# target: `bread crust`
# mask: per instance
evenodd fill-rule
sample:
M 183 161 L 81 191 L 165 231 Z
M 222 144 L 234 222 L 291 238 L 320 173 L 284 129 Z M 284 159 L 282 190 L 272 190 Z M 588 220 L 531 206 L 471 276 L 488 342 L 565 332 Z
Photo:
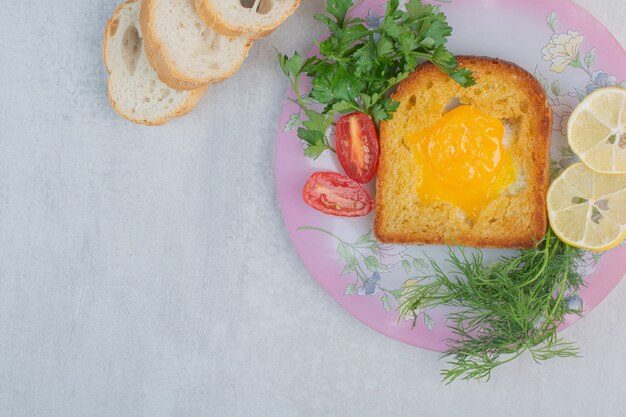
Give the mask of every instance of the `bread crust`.
M 504 72 L 521 81 L 523 92 L 530 100 L 533 114 L 538 115 L 533 120 L 538 133 L 534 142 L 536 146 L 534 154 L 538 156 L 533 162 L 533 170 L 530 174 L 538 187 L 532 195 L 533 211 L 526 230 L 511 230 L 506 234 L 486 236 L 474 232 L 451 240 L 441 235 L 424 235 L 416 239 L 405 233 L 392 233 L 385 229 L 388 222 L 387 202 L 382 198 L 377 198 L 374 225 L 374 232 L 379 241 L 386 243 L 409 244 L 454 244 L 477 247 L 512 248 L 532 248 L 545 235 L 547 228 L 546 195 L 549 183 L 550 147 L 552 128 L 552 111 L 546 94 L 540 84 L 530 73 L 513 63 L 489 57 L 469 56 L 458 56 L 459 66 L 471 69 L 496 73 Z M 425 77 L 436 78 L 447 77 L 432 63 L 421 64 L 398 88 L 392 99 L 401 101 L 411 96 Z M 382 190 L 386 182 L 390 180 L 391 168 L 390 163 L 385 156 L 385 140 L 388 134 L 389 122 L 382 122 L 380 128 L 381 155 L 376 186 L 378 196 L 382 196 Z
M 299 6 L 301 0 L 296 0 L 291 9 L 284 14 L 279 20 L 268 25 L 257 28 L 253 30 L 249 28 L 239 26 L 231 25 L 221 18 L 219 12 L 211 5 L 209 0 L 194 0 L 197 12 L 202 17 L 206 24 L 217 32 L 229 36 L 248 36 L 254 39 L 264 38 L 271 33 L 278 27 L 290 16 L 294 13 Z
M 103 45 L 103 61 L 108 74 L 107 89 L 107 95 L 111 105 L 115 112 L 123 118 L 134 123 L 152 126 L 165 124 L 173 118 L 182 116 L 190 112 L 196 105 L 207 89 L 207 84 L 195 90 L 189 91 L 189 95 L 187 100 L 183 105 L 178 107 L 175 111 L 165 116 L 155 119 L 137 119 L 130 116 L 122 111 L 113 98 L 111 94 L 111 76 L 113 71 L 109 66 L 107 55 L 109 48 L 109 39 L 114 36 L 119 28 L 119 15 L 122 10 L 130 4 L 140 0 L 127 0 L 118 6 L 110 18 L 105 29 Z
M 110 82 L 108 86 L 107 94 L 112 107 L 118 115 L 127 120 L 134 123 L 150 126 L 155 126 L 162 125 L 170 121 L 174 118 L 180 117 L 185 115 L 195 108 L 199 101 L 203 96 L 208 86 L 205 86 L 196 90 L 191 91 L 187 100 L 183 105 L 178 107 L 174 112 L 160 118 L 154 119 L 137 119 L 130 116 L 121 111 L 121 110 L 111 95 L 110 88 Z
M 194 78 L 186 75 L 177 69 L 172 60 L 169 56 L 165 47 L 156 34 L 155 30 L 153 8 L 154 10 L 154 0 L 142 0 L 140 15 L 139 19 L 144 41 L 144 49 L 150 65 L 155 69 L 160 80 L 171 88 L 178 90 L 194 90 L 205 86 L 209 84 L 218 83 L 232 76 L 240 67 L 247 56 L 252 45 L 252 39 L 249 39 L 242 54 L 231 70 L 231 71 L 220 77 Z

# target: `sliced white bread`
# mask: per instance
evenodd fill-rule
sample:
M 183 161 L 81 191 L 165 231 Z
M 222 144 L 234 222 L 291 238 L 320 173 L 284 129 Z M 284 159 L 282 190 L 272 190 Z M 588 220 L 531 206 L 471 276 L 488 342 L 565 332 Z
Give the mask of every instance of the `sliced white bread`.
M 128 0 L 117 8 L 110 19 L 106 28 L 103 47 L 104 62 L 109 74 L 108 85 L 108 93 L 111 104 L 115 111 L 121 116 L 132 122 L 149 125 L 157 125 L 165 123 L 170 119 L 188 113 L 196 104 L 206 90 L 206 86 L 192 91 L 177 91 L 162 83 L 148 61 L 143 47 L 142 34 L 139 24 L 140 0 Z
M 199 15 L 204 19 L 208 26 L 223 34 L 231 36 L 248 36 L 254 38 L 260 38 L 266 36 L 274 30 L 297 9 L 301 0 L 194 0 Z
M 178 90 L 194 90 L 207 84 L 221 81 L 232 75 L 239 67 L 248 54 L 252 41 L 249 37 L 232 37 L 220 34 L 209 28 L 196 12 L 193 0 L 142 0 L 140 16 L 141 29 L 144 36 L 144 46 L 149 61 L 161 80 L 169 86 Z

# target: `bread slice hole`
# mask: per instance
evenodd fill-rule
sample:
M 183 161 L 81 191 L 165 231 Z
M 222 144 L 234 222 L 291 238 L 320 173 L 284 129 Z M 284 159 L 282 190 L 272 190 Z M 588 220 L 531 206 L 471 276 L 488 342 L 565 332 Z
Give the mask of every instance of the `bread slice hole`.
M 403 135 L 401 142 L 402 146 L 408 151 L 411 151 L 410 147 L 407 144 L 404 136 Z
M 221 40 L 222 38 L 218 36 L 214 36 L 210 44 L 210 48 L 211 52 L 215 52 L 219 50 L 221 46 Z
M 416 104 L 416 96 L 414 95 L 412 96 L 411 96 L 408 103 L 407 110 L 410 110 L 414 108 Z
M 261 0 L 258 8 L 257 9 L 257 13 L 264 15 L 269 13 L 272 9 L 273 4 L 271 0 Z
M 162 88 L 160 92 L 160 95 L 157 101 L 160 102 L 164 101 L 170 94 L 170 90 L 166 88 Z
M 465 212 L 464 212 L 459 209 L 457 209 L 458 216 L 463 220 L 465 224 L 471 228 L 472 228 L 475 226 L 475 222 L 466 215 Z
M 224 49 L 222 45 L 223 41 L 223 37 L 217 36 L 209 30 L 204 30 L 201 34 L 203 41 L 198 52 L 204 55 L 211 55 L 217 53 Z
M 252 11 L 254 11 L 259 14 L 264 15 L 268 14 L 273 8 L 273 0 L 240 0 L 241 6 Z
M 127 70 L 131 76 L 135 73 L 142 46 L 142 41 L 137 28 L 133 25 L 128 26 L 122 38 L 122 59 Z
M 502 143 L 504 147 L 509 149 L 513 146 L 517 139 L 518 134 L 520 127 L 519 128 L 520 123 L 517 118 L 505 118 L 501 120 L 504 126 L 504 134 L 502 139 Z
M 520 105 L 520 110 L 523 114 L 527 114 L 528 113 L 529 105 L 527 101 L 522 101 Z
M 443 114 L 445 114 L 450 111 L 464 104 L 462 102 L 459 97 L 453 97 L 446 105 L 444 108 Z
M 253 8 L 256 1 L 257 0 L 240 0 L 240 2 L 241 6 L 248 9 L 252 9 Z

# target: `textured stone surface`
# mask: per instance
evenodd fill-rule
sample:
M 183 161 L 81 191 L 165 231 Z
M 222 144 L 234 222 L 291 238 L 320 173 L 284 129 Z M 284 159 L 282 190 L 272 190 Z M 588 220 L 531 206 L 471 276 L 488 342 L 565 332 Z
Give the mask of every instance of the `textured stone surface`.
M 159 128 L 140 127 L 122 121 L 110 110 L 105 93 L 105 74 L 101 64 L 101 36 L 106 20 L 117 4 L 111 0 L 59 0 L 51 2 L 7 0 L 0 15 L 0 327 L 0 417 L 9 416 L 385 416 L 481 416 L 524 415 L 580 416 L 619 416 L 626 410 L 625 354 L 626 285 L 622 285 L 588 317 L 564 333 L 579 342 L 584 357 L 579 360 L 555 360 L 538 367 L 527 357 L 497 371 L 489 384 L 440 385 L 438 355 L 393 341 L 367 328 L 344 311 L 310 278 L 291 245 L 278 210 L 273 175 L 273 147 L 280 102 L 287 87 L 276 65 L 273 46 L 285 51 L 310 47 L 312 34 L 321 30 L 309 17 L 322 9 L 322 0 L 306 0 L 296 15 L 270 37 L 257 43 L 239 73 L 226 82 L 212 87 L 198 109 L 185 118 Z M 626 40 L 623 0 L 577 0 L 610 28 L 623 45 Z

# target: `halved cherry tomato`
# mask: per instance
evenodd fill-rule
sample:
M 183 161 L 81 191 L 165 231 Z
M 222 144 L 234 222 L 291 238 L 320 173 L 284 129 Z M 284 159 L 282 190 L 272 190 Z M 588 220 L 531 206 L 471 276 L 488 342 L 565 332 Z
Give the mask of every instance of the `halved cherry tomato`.
M 339 160 L 348 177 L 360 183 L 364 184 L 370 182 L 376 174 L 379 158 L 379 147 L 378 136 L 374 124 L 369 116 L 363 113 L 353 113 L 341 117 L 337 123 L 336 128 L 336 149 Z
M 308 205 L 321 212 L 337 216 L 352 217 L 364 216 L 372 211 L 374 204 L 372 199 L 367 191 L 363 186 L 351 179 L 341 174 L 334 172 L 315 172 L 306 183 L 303 190 L 303 199 Z

